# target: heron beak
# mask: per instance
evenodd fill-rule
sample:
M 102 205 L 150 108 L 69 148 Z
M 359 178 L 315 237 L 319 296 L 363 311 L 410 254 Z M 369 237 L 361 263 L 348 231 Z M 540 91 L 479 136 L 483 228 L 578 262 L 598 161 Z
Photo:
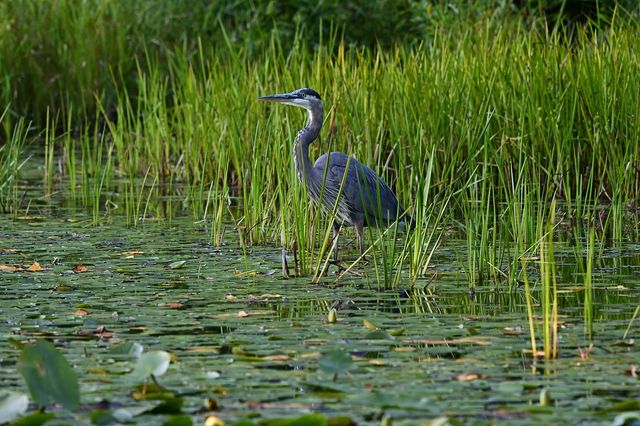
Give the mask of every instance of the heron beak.
M 268 102 L 274 102 L 281 103 L 290 102 L 298 98 L 297 96 L 290 94 L 274 94 L 276 95 L 264 96 L 258 98 L 259 101 Z

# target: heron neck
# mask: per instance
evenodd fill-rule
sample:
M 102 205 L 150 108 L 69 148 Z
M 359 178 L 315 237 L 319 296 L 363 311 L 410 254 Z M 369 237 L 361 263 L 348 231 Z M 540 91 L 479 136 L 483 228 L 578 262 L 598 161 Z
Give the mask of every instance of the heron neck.
M 311 177 L 314 171 L 309 155 L 309 146 L 319 135 L 323 120 L 322 111 L 309 111 L 309 116 L 306 127 L 299 131 L 294 143 L 294 161 L 298 177 L 306 186 L 312 181 Z

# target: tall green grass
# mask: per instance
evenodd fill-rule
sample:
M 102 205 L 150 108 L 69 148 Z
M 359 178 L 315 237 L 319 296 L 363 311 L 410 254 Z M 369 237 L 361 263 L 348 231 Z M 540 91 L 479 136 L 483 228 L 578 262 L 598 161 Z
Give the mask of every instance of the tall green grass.
M 197 54 L 199 40 L 218 45 L 231 45 L 235 49 L 242 49 L 250 57 L 259 59 L 275 37 L 287 46 L 298 44 L 303 38 L 311 46 L 323 47 L 327 34 L 339 35 L 348 45 L 373 47 L 377 46 L 416 45 L 432 39 L 437 27 L 457 28 L 468 20 L 490 15 L 496 18 L 518 16 L 509 5 L 493 0 L 471 3 L 465 0 L 451 0 L 445 4 L 426 4 L 418 0 L 399 2 L 384 0 L 354 0 L 346 7 L 336 0 L 318 3 L 314 0 L 281 3 L 268 0 L 238 1 L 234 0 L 202 1 L 144 0 L 133 2 L 125 0 L 14 0 L 0 3 L 0 104 L 12 104 L 8 121 L 14 122 L 21 115 L 43 127 L 47 113 L 66 115 L 69 107 L 73 107 L 76 118 L 92 118 L 99 101 L 110 111 L 116 107 L 113 74 L 133 92 L 137 87 L 137 62 L 143 62 L 147 55 L 158 57 L 157 64 L 164 74 L 170 70 L 163 65 L 173 59 L 177 48 L 185 49 L 188 58 Z
M 0 145 L 0 212 L 11 214 L 15 217 L 18 214 L 19 206 L 18 182 L 20 170 L 28 159 L 25 154 L 29 131 L 29 125 L 25 124 L 24 120 L 19 120 L 13 128 L 11 133 L 8 136 L 8 140 L 2 145 Z M 0 125 L 6 116 L 7 108 L 0 115 Z
M 312 48 L 299 37 L 286 46 L 276 37 L 260 52 L 228 42 L 209 44 L 203 38 L 161 54 L 149 47 L 133 67 L 120 67 L 117 62 L 99 78 L 108 78 L 110 90 L 89 91 L 78 100 L 60 101 L 68 108 L 50 112 L 47 124 L 45 166 L 48 189 L 66 185 L 77 204 L 90 208 L 95 222 L 120 213 L 132 227 L 144 220 L 188 212 L 208 226 L 212 243 L 220 245 L 233 227 L 246 244 L 277 244 L 295 254 L 297 273 L 311 275 L 326 268 L 331 220 L 310 204 L 292 166 L 292 146 L 297 130 L 304 125 L 305 115 L 301 109 L 271 106 L 255 102 L 258 96 L 306 86 L 316 88 L 325 100 L 326 120 L 321 137 L 312 147 L 311 158 L 336 150 L 352 154 L 381 174 L 419 223 L 416 232 L 407 236 L 394 230 L 366 232 L 375 259 L 374 267 L 384 283 L 404 281 L 402 270 L 408 265 L 409 281 L 429 276 L 434 248 L 448 236 L 467 240 L 464 266 L 470 287 L 490 282 L 514 287 L 521 276 L 521 257 L 539 252 L 541 224 L 547 222 L 551 200 L 557 200 L 558 218 L 580 238 L 596 223 L 602 233 L 620 241 L 637 237 L 638 222 L 632 208 L 639 198 L 640 136 L 640 79 L 640 29 L 637 24 L 622 23 L 605 30 L 580 29 L 569 44 L 563 36 L 525 27 L 516 19 L 501 25 L 488 15 L 459 31 L 436 31 L 431 41 L 421 46 L 367 49 L 348 46 L 334 33 L 324 37 L 320 46 Z M 116 34 L 109 49 L 125 49 L 126 41 Z M 343 253 L 354 235 L 348 229 L 340 240 Z M 92 117 L 86 105 L 90 96 L 97 100 L 98 110 Z M 64 158 L 66 167 L 55 167 L 57 158 Z M 89 70 L 84 78 L 91 80 L 98 72 Z M 595 214 L 596 204 L 607 214 Z

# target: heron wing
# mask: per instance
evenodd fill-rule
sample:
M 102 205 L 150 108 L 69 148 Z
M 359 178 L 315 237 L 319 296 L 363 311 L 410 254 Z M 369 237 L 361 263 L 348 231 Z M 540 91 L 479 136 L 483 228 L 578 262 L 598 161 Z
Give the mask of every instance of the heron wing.
M 371 169 L 354 158 L 338 152 L 333 152 L 319 158 L 314 166 L 315 169 L 320 170 L 324 174 L 326 169 L 325 192 L 328 196 L 327 201 L 332 200 L 332 206 L 339 194 L 338 215 L 342 216 L 348 214 L 350 221 L 358 217 L 363 217 L 366 223 L 371 225 L 388 224 L 394 221 L 400 212 L 397 199 L 394 193 L 384 181 Z M 343 182 L 345 171 L 347 175 Z M 339 192 L 342 185 L 342 193 Z
M 357 175 L 358 179 L 353 188 L 350 192 L 356 194 L 360 203 L 360 208 L 366 216 L 366 222 L 370 224 L 382 224 L 387 225 L 395 220 L 398 214 L 398 202 L 395 194 L 383 180 L 369 167 L 353 159 L 349 167 Z
M 312 198 L 319 202 L 324 209 L 330 212 L 334 211 L 337 202 L 336 214 L 340 219 L 349 223 L 353 223 L 358 210 L 357 206 L 353 205 L 350 197 L 344 195 L 349 181 L 354 178 L 348 174 L 343 185 L 343 179 L 346 167 L 349 159 L 345 154 L 338 152 L 333 152 L 323 155 L 317 159 L 314 165 L 315 174 L 317 182 L 313 185 Z

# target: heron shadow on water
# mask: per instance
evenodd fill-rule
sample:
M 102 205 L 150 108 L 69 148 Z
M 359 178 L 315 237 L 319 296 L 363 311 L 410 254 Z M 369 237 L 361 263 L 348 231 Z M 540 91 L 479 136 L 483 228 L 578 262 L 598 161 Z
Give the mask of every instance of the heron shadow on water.
M 397 197 L 387 184 L 370 168 L 354 158 L 340 152 L 333 152 L 320 156 L 313 165 L 309 156 L 309 146 L 317 139 L 323 123 L 324 107 L 319 94 L 314 89 L 302 88 L 292 92 L 260 97 L 260 101 L 273 102 L 300 107 L 307 110 L 308 118 L 306 126 L 298 132 L 294 142 L 293 157 L 298 178 L 303 184 L 310 199 L 329 212 L 336 212 L 332 224 L 334 237 L 333 250 L 334 260 L 338 261 L 338 238 L 340 228 L 345 225 L 354 227 L 360 251 L 364 255 L 364 239 L 363 230 L 364 226 L 386 227 L 396 223 L 402 224 L 412 230 L 415 226 L 415 221 L 399 203 Z

